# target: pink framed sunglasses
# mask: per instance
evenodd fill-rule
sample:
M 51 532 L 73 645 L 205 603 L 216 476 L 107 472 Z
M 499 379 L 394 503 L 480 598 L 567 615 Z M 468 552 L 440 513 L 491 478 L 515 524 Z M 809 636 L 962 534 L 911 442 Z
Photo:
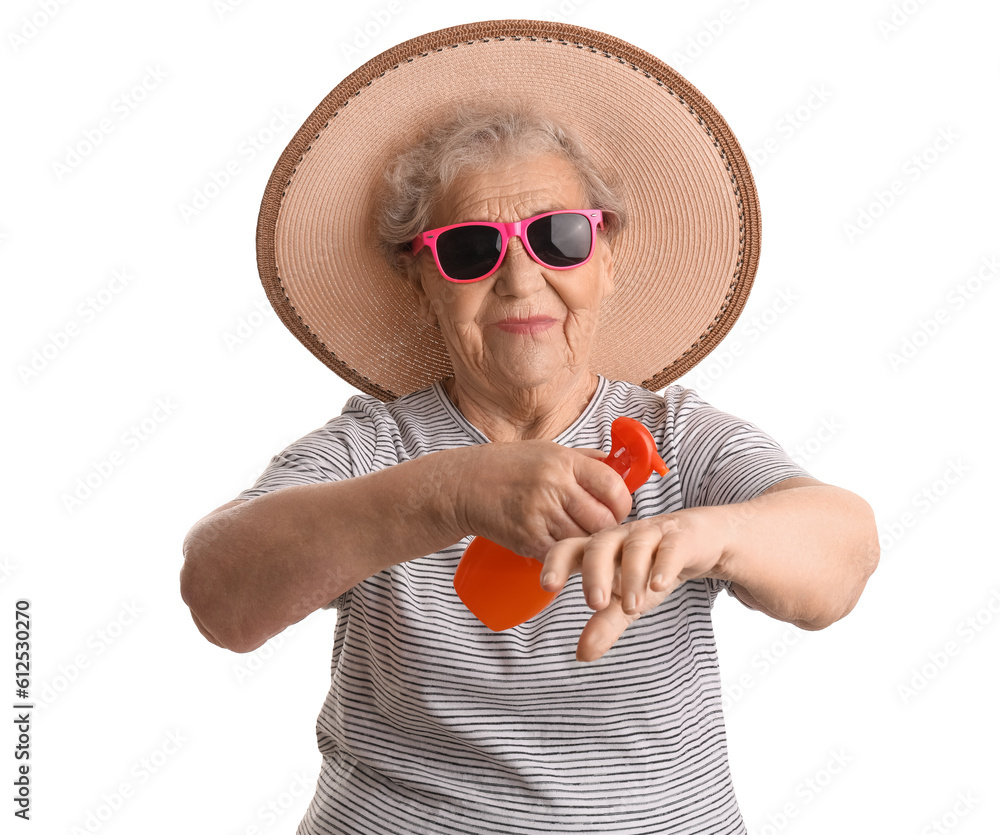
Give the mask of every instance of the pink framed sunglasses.
M 601 210 L 555 210 L 509 223 L 469 222 L 456 224 L 425 231 L 412 240 L 412 254 L 417 255 L 424 246 L 428 247 L 442 276 L 451 282 L 464 283 L 482 280 L 493 274 L 501 266 L 510 237 L 519 237 L 532 260 L 547 268 L 558 270 L 572 269 L 588 262 L 594 253 L 597 227 L 603 228 L 603 215 Z

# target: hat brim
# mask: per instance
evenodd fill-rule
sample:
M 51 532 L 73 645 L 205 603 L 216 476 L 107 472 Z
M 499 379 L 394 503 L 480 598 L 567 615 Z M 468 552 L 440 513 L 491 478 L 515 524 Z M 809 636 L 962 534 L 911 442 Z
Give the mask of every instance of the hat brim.
M 280 319 L 311 352 L 354 387 L 388 401 L 451 375 L 451 364 L 440 333 L 419 318 L 412 290 L 379 253 L 375 236 L 375 202 L 386 164 L 429 126 L 437 124 L 459 105 L 507 101 L 535 106 L 580 135 L 598 169 L 614 175 L 624 189 L 630 225 L 615 242 L 616 292 L 605 304 L 591 362 L 593 371 L 658 391 L 694 366 L 722 340 L 741 312 L 757 269 L 760 234 L 759 202 L 747 160 L 725 120 L 696 88 L 654 56 L 610 35 L 563 23 L 532 21 L 486 21 L 439 30 L 398 45 L 366 63 L 337 86 L 312 113 L 283 152 L 269 180 L 261 206 L 257 232 L 258 265 L 263 286 Z

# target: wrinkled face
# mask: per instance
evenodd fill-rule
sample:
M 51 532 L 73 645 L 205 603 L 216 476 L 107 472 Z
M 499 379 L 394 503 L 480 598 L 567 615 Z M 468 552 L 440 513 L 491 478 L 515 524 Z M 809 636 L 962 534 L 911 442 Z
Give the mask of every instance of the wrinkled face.
M 581 267 L 552 271 L 531 259 L 519 238 L 511 238 L 502 265 L 487 279 L 462 285 L 447 281 L 440 274 L 427 247 L 419 253 L 412 280 L 424 319 L 439 326 L 458 380 L 466 385 L 499 389 L 530 388 L 588 373 L 588 358 L 596 331 L 601 302 L 614 291 L 613 257 L 603 235 L 599 234 L 592 259 Z M 589 209 L 573 165 L 558 157 L 544 156 L 526 160 L 504 161 L 487 170 L 469 173 L 455 180 L 438 201 L 432 228 L 468 221 L 510 222 L 557 209 Z

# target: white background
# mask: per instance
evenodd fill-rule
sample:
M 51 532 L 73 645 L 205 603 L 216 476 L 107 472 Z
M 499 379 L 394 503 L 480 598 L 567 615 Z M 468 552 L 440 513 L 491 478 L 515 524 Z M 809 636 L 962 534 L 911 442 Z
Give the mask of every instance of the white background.
M 351 70 L 399 41 L 472 18 L 466 2 L 261 0 L 180 0 L 170 3 L 15 1 L 0 14 L 3 133 L 0 257 L 4 292 L 5 512 L 0 558 L 4 665 L 12 670 L 14 600 L 32 601 L 32 820 L 12 821 L 14 683 L 3 674 L 0 761 L 3 831 L 135 833 L 291 834 L 308 802 L 319 766 L 313 726 L 327 686 L 334 613 L 318 612 L 252 654 L 238 657 L 201 638 L 177 592 L 182 540 L 192 523 L 251 484 L 274 453 L 339 412 L 352 390 L 301 347 L 271 312 L 257 278 L 253 233 L 263 187 L 280 152 L 315 105 Z M 1000 648 L 1000 568 L 995 533 L 997 260 L 1000 255 L 997 162 L 998 5 L 987 0 L 809 3 L 780 0 L 519 2 L 479 2 L 479 17 L 559 18 L 630 40 L 680 70 L 720 109 L 754 162 L 764 218 L 763 257 L 748 307 L 727 340 L 684 379 L 715 405 L 753 421 L 777 438 L 818 478 L 857 491 L 875 507 L 883 542 L 882 562 L 853 614 L 824 632 L 800 632 L 721 597 L 715 609 L 734 779 L 747 824 L 753 834 L 1000 832 L 996 673 Z M 237 171 L 196 216 L 181 212 L 233 162 Z

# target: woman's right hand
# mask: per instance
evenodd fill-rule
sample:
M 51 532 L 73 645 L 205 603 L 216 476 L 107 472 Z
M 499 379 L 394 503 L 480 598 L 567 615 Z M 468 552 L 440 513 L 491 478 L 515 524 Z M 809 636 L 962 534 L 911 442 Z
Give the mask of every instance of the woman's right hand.
M 457 523 L 461 532 L 485 537 L 522 555 L 542 560 L 555 543 L 569 537 L 586 536 L 620 524 L 630 512 L 633 500 L 621 477 L 601 460 L 606 456 L 601 450 L 567 448 L 546 439 L 484 444 L 462 450 L 468 453 L 455 481 Z

